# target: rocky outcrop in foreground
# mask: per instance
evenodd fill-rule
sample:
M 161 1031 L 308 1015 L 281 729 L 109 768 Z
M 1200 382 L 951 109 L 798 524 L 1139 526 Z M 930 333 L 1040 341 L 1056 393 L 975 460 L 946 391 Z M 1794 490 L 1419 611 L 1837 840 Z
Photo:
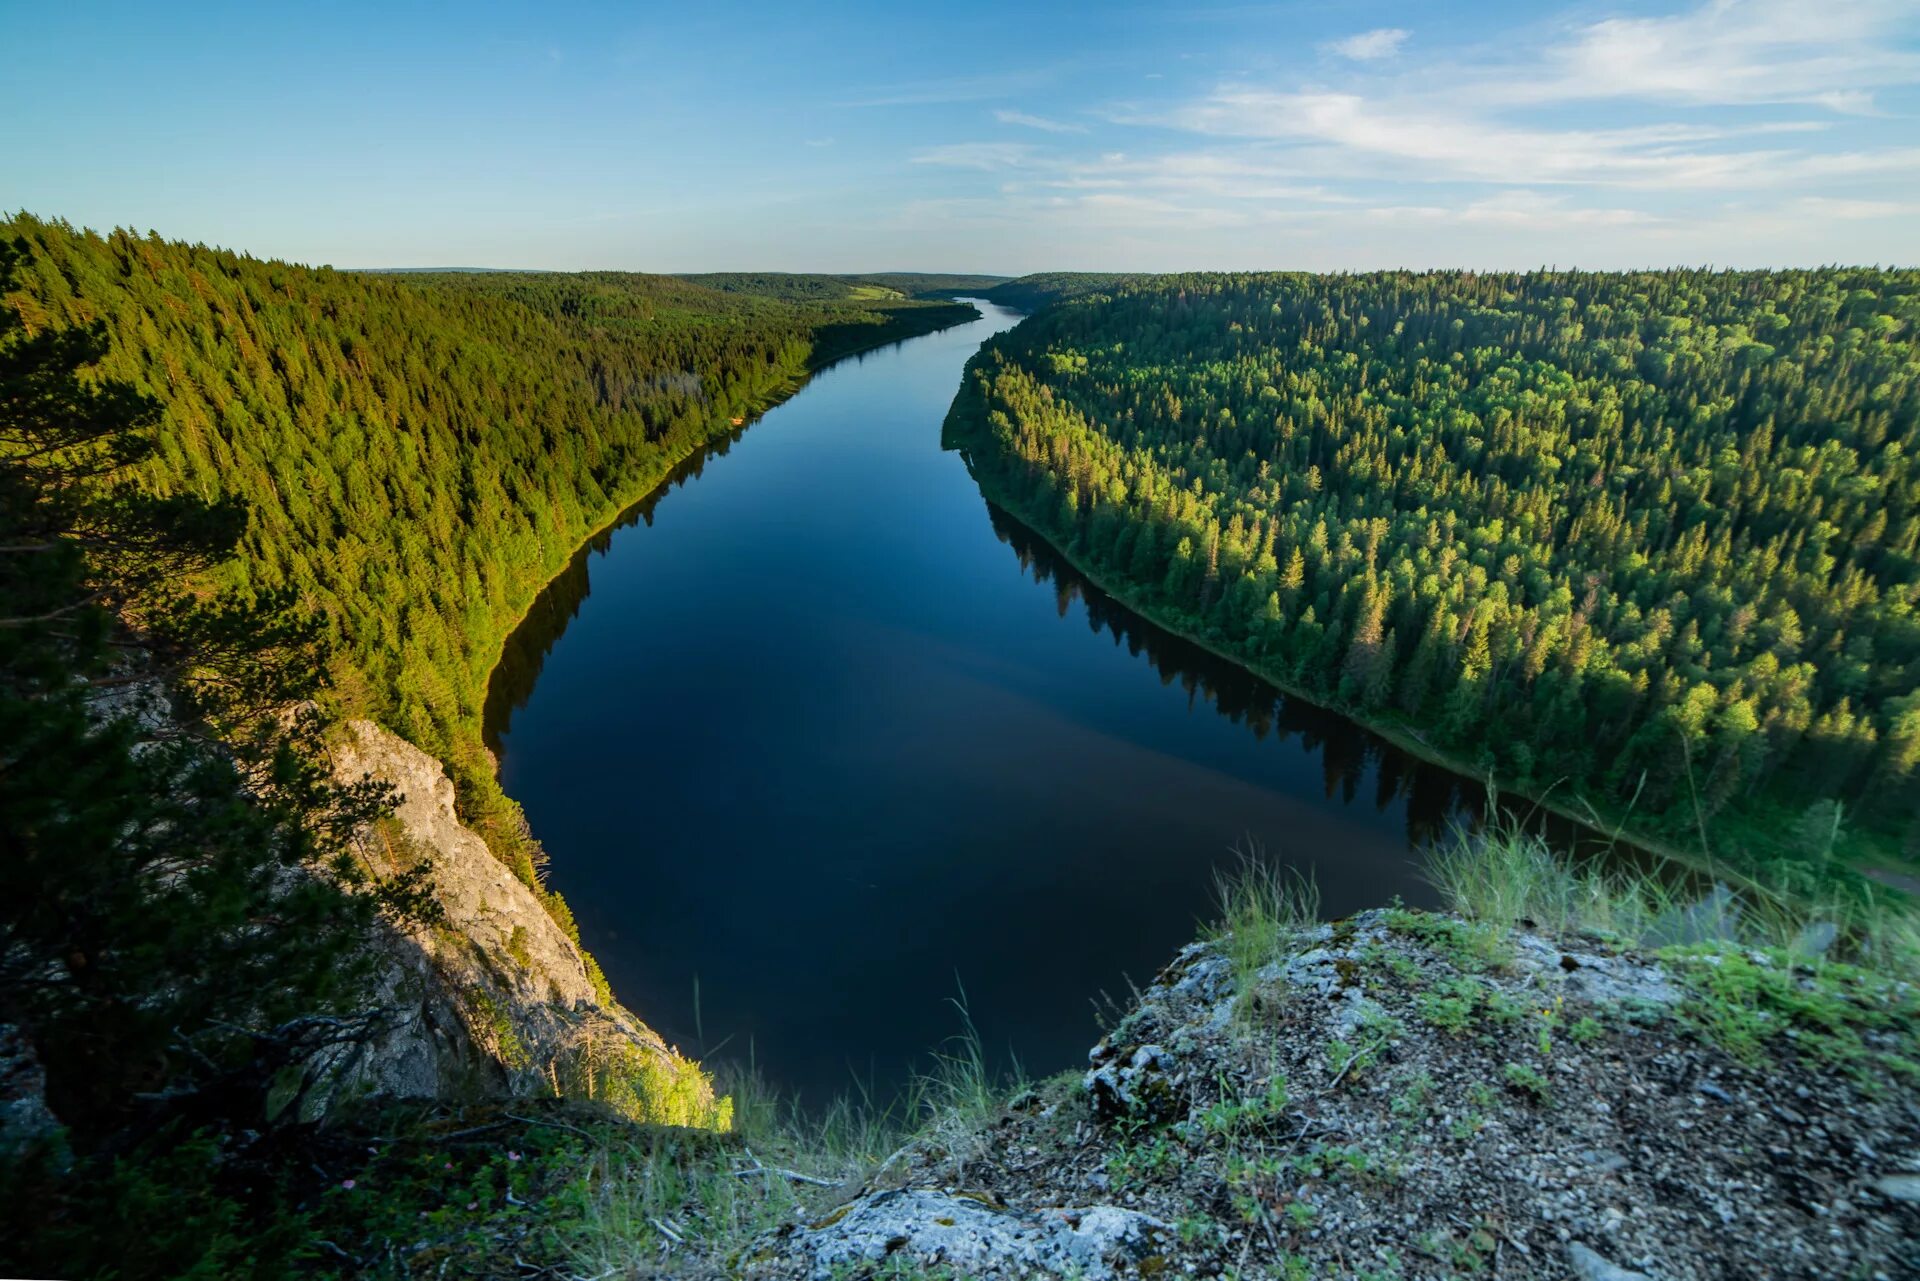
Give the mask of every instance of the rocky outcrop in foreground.
M 1232 942 L 1189 946 L 1093 1051 L 1089 1070 L 1017 1096 L 1002 1115 L 960 1141 L 925 1142 L 900 1156 L 845 1205 L 765 1237 L 745 1261 L 749 1274 L 780 1278 L 1130 1276 L 1660 1278 L 1894 1278 L 1920 1275 L 1920 1103 L 1914 990 L 1838 966 L 1718 944 L 1641 955 L 1594 936 L 1559 940 L 1395 908 L 1295 932 L 1262 956 L 1236 955 Z
M 597 991 L 581 951 L 535 896 L 456 815 L 453 785 L 437 760 L 369 721 L 353 721 L 332 753 L 335 776 L 345 783 L 378 778 L 403 796 L 394 816 L 360 835 L 360 850 L 377 876 L 427 864 L 444 923 L 407 935 L 391 932 L 382 946 L 386 959 L 376 1001 L 394 1013 L 382 1037 L 340 1066 L 334 1098 L 358 1094 L 450 1098 L 486 1094 L 563 1095 L 601 1099 L 636 1119 L 703 1126 L 721 1120 L 708 1078 L 646 1025 Z

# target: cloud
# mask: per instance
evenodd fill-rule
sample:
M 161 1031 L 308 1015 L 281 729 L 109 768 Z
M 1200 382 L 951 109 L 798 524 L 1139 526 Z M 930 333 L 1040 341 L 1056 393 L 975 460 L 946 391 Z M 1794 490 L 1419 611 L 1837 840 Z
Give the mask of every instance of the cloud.
M 995 118 L 1002 123 L 1030 128 L 1052 133 L 1085 133 L 1088 129 L 1082 125 L 1055 120 L 1014 110 L 1000 109 L 994 112 Z
M 989 170 L 1015 168 L 1029 164 L 1035 149 L 1028 144 L 997 142 L 970 142 L 939 146 L 923 150 L 910 157 L 911 163 L 954 168 Z
M 1783 187 L 1822 177 L 1853 177 L 1890 172 L 1913 162 L 1912 146 L 1824 154 L 1790 138 L 1828 130 L 1836 118 L 1870 109 L 1873 89 L 1920 84 L 1920 55 L 1899 37 L 1920 32 L 1920 9 L 1909 0 L 1712 0 L 1670 17 L 1612 19 L 1562 28 L 1530 43 L 1515 38 L 1476 59 L 1436 61 L 1388 75 L 1369 69 L 1334 85 L 1224 83 L 1174 109 L 1132 117 L 1132 123 L 1161 125 L 1219 138 L 1250 139 L 1289 149 L 1288 163 L 1298 173 L 1356 180 L 1470 182 L 1526 186 L 1578 184 L 1672 191 Z M 1621 105 L 1587 117 L 1633 122 L 1616 126 L 1557 124 L 1582 104 L 1604 100 Z M 1826 113 L 1816 118 L 1755 120 L 1749 107 L 1800 107 Z M 1369 32 L 1328 47 L 1352 56 L 1353 48 L 1398 47 Z M 1684 113 L 1660 121 L 1663 108 Z
M 1324 50 L 1345 58 L 1358 61 L 1370 61 L 1391 58 L 1397 55 L 1410 33 L 1402 28 L 1379 28 L 1354 35 L 1322 45 Z
M 1912 82 L 1920 73 L 1920 55 L 1898 46 L 1900 37 L 1914 35 L 1916 8 L 1907 0 L 1716 0 L 1691 11 L 1666 17 L 1609 19 L 1577 29 L 1570 41 L 1548 50 L 1544 75 L 1516 81 L 1512 96 L 1521 102 L 1623 97 L 1670 103 L 1737 105 L 1794 103 L 1817 105 L 1836 112 L 1857 113 L 1873 110 L 1873 88 Z
M 1881 200 L 1847 199 L 1813 196 L 1806 196 L 1793 201 L 1793 209 L 1803 218 L 1845 220 L 1849 221 L 1910 218 L 1920 215 L 1920 202 L 1904 202 Z
M 1089 159 L 1058 164 L 1048 173 L 1031 180 L 1032 185 L 1056 190 L 1152 192 L 1163 197 L 1237 201 L 1282 201 L 1327 204 L 1356 204 L 1358 198 L 1309 181 L 1296 181 L 1283 161 L 1266 154 L 1197 150 L 1138 157 L 1116 152 Z
M 1763 184 L 1781 172 L 1787 155 L 1779 150 L 1713 151 L 1699 145 L 1737 136 L 1722 128 L 1688 125 L 1653 125 L 1614 129 L 1540 129 L 1483 118 L 1428 100 L 1374 100 L 1355 93 L 1274 91 L 1229 85 L 1170 114 L 1165 123 L 1200 134 L 1295 143 L 1305 148 L 1293 156 L 1296 166 L 1341 176 L 1525 184 L 1593 183 L 1664 188 L 1718 187 Z
M 1712 260 L 1805 261 L 1910 254 L 1920 201 L 1920 136 L 1868 111 L 1911 107 L 1920 80 L 1920 3 L 1910 0 L 1684 0 L 1669 16 L 1561 19 L 1501 30 L 1501 40 L 1432 53 L 1397 28 L 1364 32 L 1321 47 L 1336 58 L 1214 81 L 1181 98 L 1105 108 L 1098 150 L 1056 121 L 1007 108 L 993 112 L 997 121 L 1053 134 L 1046 147 L 979 142 L 932 148 L 912 157 L 917 163 L 981 171 L 978 189 L 921 213 L 961 227 L 1027 228 L 1082 257 L 1098 242 L 1154 258 L 1208 243 L 1228 262 L 1263 246 L 1351 246 L 1355 261 L 1564 261 L 1570 248 L 1586 266 Z M 1113 232 L 1081 241 L 1074 230 Z
M 1571 226 L 1590 227 L 1615 227 L 1657 223 L 1662 220 L 1640 210 L 1625 208 L 1586 208 L 1570 205 L 1565 197 L 1524 190 L 1505 191 L 1458 207 L 1434 206 L 1385 206 L 1366 209 L 1363 216 L 1374 223 L 1477 225 L 1509 229 L 1550 230 Z

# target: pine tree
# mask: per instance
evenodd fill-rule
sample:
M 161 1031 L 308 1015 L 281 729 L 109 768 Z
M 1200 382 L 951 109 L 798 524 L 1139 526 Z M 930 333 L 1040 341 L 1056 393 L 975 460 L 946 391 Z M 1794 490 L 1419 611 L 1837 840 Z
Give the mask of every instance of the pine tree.
M 230 549 L 241 526 L 235 506 L 111 483 L 150 451 L 157 406 L 123 382 L 84 376 L 107 352 L 101 326 L 31 332 L 15 309 L 0 307 L 0 576 L 7 613 L 0 621 L 0 947 L 0 1009 L 27 1033 L 47 1074 L 47 1100 L 86 1149 L 177 1117 L 266 1130 L 268 1089 L 309 1043 L 276 1025 L 337 1010 L 359 990 L 370 923 L 379 909 L 420 910 L 419 885 L 410 881 L 375 895 L 346 892 L 357 879 L 344 836 L 385 804 L 380 790 L 333 788 L 312 749 L 311 726 L 272 715 L 310 692 L 296 679 L 318 670 L 311 626 L 274 617 L 275 598 L 256 603 L 180 596 L 177 584 Z M 27 251 L 0 244 L 0 295 Z M 206 731 L 223 729 L 228 745 L 215 746 Z

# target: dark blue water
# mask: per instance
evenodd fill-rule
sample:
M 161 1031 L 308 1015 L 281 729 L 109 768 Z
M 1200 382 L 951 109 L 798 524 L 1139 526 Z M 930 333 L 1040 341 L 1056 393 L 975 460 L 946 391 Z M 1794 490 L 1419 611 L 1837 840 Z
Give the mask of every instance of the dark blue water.
M 940 449 L 940 427 L 968 355 L 1017 316 L 983 304 L 984 320 L 840 364 L 695 465 L 582 554 L 535 608 L 496 675 L 489 717 L 505 783 L 551 854 L 551 874 L 622 1000 L 685 1049 L 752 1056 L 773 1081 L 817 1099 L 867 1079 L 887 1088 L 959 1026 L 950 1000 L 963 988 L 988 1048 L 1044 1073 L 1078 1062 L 1099 1033 L 1095 1001 L 1149 980 L 1210 912 L 1213 874 L 1246 841 L 1315 875 L 1330 913 L 1430 895 L 1415 870 L 1416 847 L 1481 800 L 1475 785 L 1413 760 L 1344 720 L 1289 698 L 1121 609 L 980 496 L 960 457 Z

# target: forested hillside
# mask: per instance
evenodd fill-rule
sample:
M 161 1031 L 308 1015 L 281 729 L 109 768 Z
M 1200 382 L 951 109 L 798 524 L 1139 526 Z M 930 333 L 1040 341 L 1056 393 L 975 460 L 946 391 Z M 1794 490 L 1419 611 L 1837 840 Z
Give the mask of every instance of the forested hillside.
M 1070 272 L 1044 272 L 1031 274 L 998 283 L 980 295 L 993 302 L 1022 311 L 1035 311 L 1060 301 L 1112 290 L 1131 277 L 1118 273 Z
M 100 373 L 129 381 L 164 405 L 157 450 L 138 475 L 154 493 L 242 499 L 253 511 L 237 560 L 220 571 L 220 584 L 259 594 L 290 588 L 305 609 L 326 613 L 336 644 L 336 696 L 449 761 L 475 819 L 529 880 L 537 855 L 494 783 L 478 730 L 486 681 L 504 636 L 541 587 L 586 536 L 640 496 L 689 451 L 778 396 L 825 359 L 972 316 L 956 304 L 801 303 L 714 291 L 675 278 L 620 274 L 367 274 L 308 268 L 122 232 L 102 236 L 22 215 L 0 229 L 27 249 L 10 301 L 31 332 L 102 320 L 112 343 Z
M 1347 709 L 1525 792 L 1781 881 L 1817 881 L 1834 850 L 1884 860 L 1920 850 L 1920 272 L 1839 269 L 1772 273 L 1208 275 L 1122 279 L 1110 293 L 1067 299 L 988 343 L 972 364 L 948 428 L 987 490 L 1142 607 L 1316 699 Z

